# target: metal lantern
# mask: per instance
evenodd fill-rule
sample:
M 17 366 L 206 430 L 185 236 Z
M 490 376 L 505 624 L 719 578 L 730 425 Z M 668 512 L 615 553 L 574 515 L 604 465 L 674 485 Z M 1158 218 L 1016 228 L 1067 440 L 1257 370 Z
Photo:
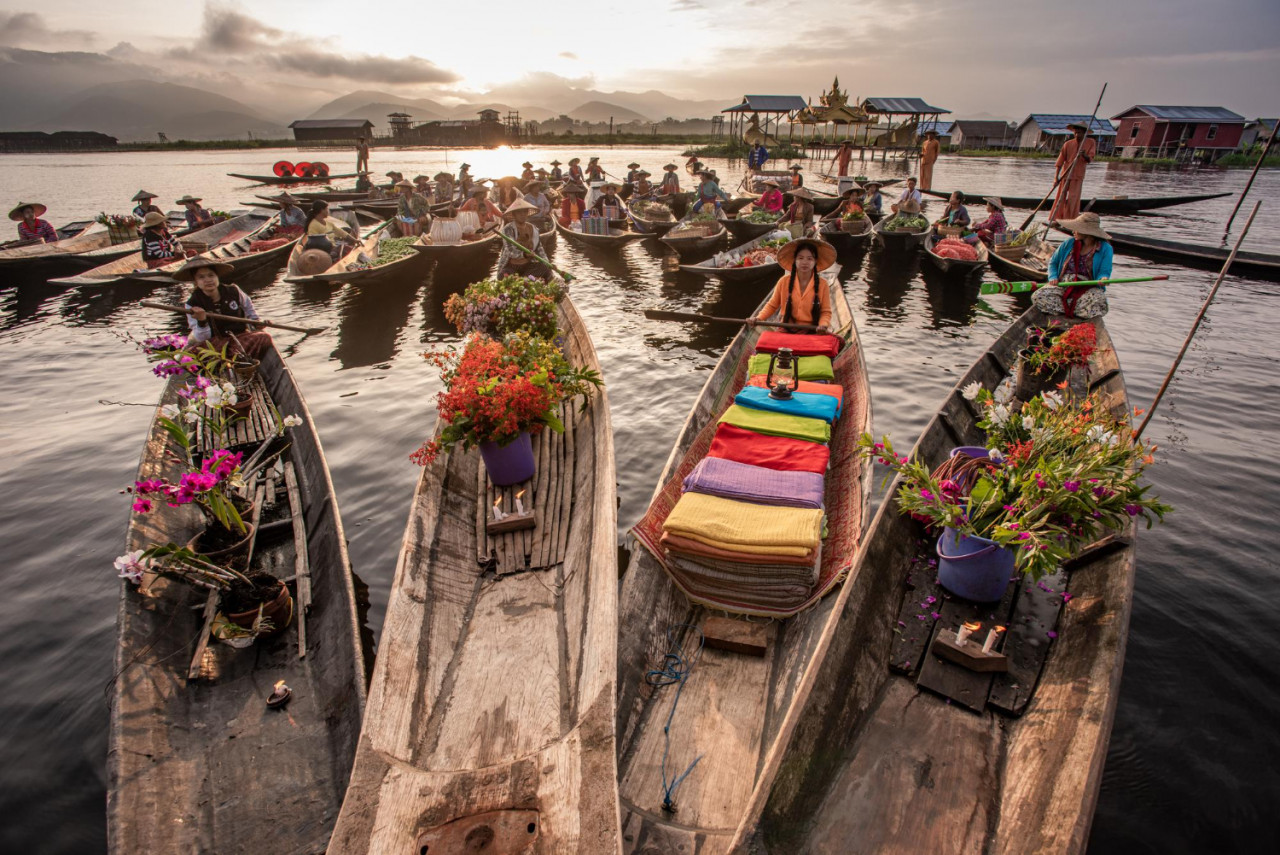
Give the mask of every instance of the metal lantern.
M 766 381 L 770 397 L 780 400 L 790 399 L 792 392 L 796 387 L 797 381 L 797 369 L 796 360 L 791 350 L 787 348 L 779 348 L 777 352 L 770 356 L 769 366 Z

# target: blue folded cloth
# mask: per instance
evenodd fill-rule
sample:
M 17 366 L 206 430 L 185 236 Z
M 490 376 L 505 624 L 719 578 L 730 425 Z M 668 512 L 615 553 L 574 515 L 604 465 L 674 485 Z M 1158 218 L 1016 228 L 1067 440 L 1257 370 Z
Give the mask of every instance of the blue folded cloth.
M 834 396 L 793 391 L 789 399 L 776 399 L 771 397 L 767 389 L 747 385 L 735 396 L 735 403 L 748 408 L 791 415 L 822 419 L 830 424 L 836 419 L 839 409 L 839 402 Z

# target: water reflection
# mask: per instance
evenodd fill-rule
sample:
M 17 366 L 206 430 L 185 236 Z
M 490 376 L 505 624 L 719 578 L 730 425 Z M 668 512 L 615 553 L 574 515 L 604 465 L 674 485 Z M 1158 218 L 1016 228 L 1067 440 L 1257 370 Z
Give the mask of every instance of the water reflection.
M 925 284 L 926 299 L 931 315 L 933 329 L 970 325 L 975 317 L 980 287 L 986 272 L 985 268 L 964 274 L 956 273 L 944 273 L 930 264 L 921 264 L 920 272 Z
M 918 253 L 887 252 L 877 247 L 868 256 L 865 278 L 868 283 L 866 305 L 868 312 L 886 317 L 901 318 L 905 313 L 902 308 L 903 301 L 912 288 L 912 282 L 920 271 L 921 259 Z
M 338 303 L 338 343 L 330 357 L 340 362 L 343 369 L 347 369 L 383 363 L 395 357 L 397 340 L 408 322 L 414 298 L 422 284 L 418 277 L 403 277 L 368 287 L 349 286 Z

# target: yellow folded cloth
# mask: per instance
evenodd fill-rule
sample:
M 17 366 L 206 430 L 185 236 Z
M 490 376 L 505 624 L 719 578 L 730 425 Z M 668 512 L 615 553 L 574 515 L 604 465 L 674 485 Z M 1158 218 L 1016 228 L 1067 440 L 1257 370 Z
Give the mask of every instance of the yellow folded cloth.
M 719 549 L 748 551 L 755 554 L 801 556 L 809 555 L 821 542 L 823 511 L 816 509 L 795 508 L 761 505 L 698 493 L 684 493 L 663 524 L 664 531 L 694 540 Z

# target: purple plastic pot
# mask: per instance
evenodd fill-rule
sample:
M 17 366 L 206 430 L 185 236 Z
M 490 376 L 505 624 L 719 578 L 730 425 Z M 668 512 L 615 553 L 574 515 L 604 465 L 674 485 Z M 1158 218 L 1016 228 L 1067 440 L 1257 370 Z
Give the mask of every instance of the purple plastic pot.
M 487 470 L 490 481 L 497 486 L 509 486 L 528 480 L 536 473 L 536 461 L 532 448 L 531 437 L 528 432 L 521 432 L 516 438 L 506 445 L 499 445 L 494 442 L 480 443 L 479 449 Z
M 1015 568 L 1015 552 L 983 537 L 962 535 L 954 528 L 946 528 L 937 543 L 936 551 L 939 558 L 938 577 L 940 584 L 950 592 L 976 602 L 994 602 L 1001 598 L 1010 583 Z

